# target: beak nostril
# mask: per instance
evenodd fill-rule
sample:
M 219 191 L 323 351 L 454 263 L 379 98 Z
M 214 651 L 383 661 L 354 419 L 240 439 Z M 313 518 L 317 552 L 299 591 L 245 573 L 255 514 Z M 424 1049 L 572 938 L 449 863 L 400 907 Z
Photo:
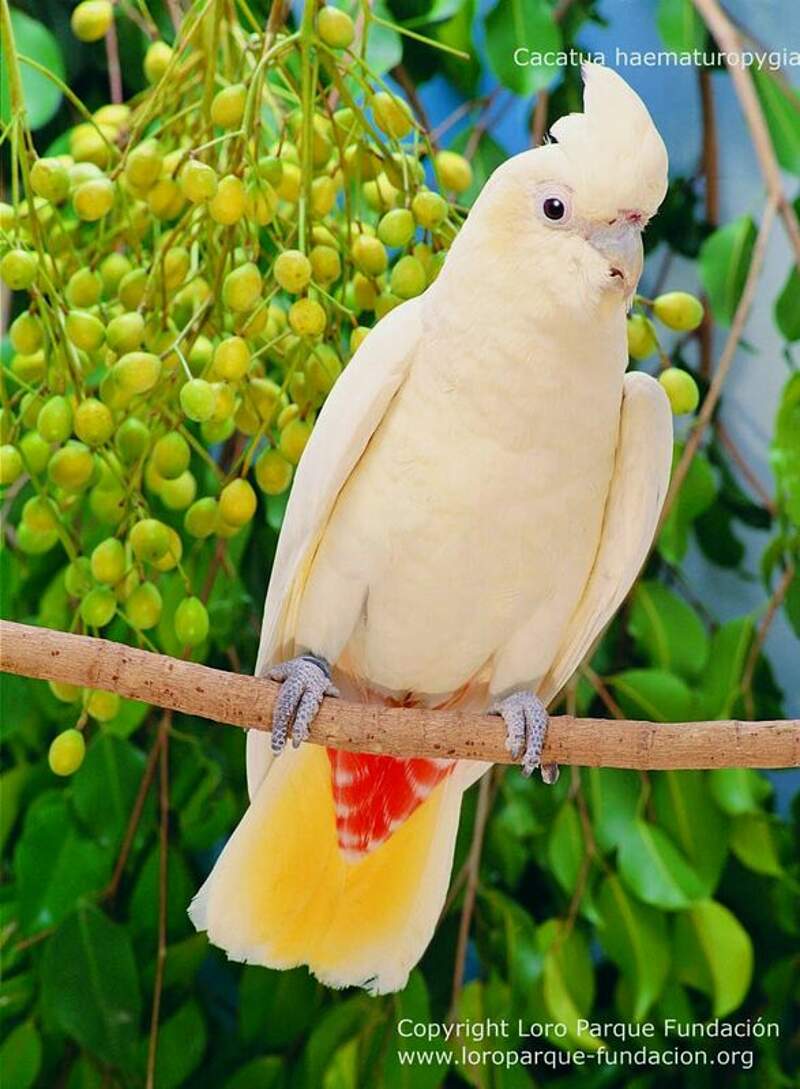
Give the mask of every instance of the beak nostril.
M 624 274 L 622 270 L 615 266 L 610 267 L 610 274 L 612 278 L 619 278 L 624 280 Z

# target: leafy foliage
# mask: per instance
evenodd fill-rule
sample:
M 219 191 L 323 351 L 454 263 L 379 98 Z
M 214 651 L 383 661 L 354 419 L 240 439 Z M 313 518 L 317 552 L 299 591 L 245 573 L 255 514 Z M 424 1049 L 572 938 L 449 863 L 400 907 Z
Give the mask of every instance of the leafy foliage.
M 301 969 L 280 973 L 231 963 L 190 926 L 184 910 L 246 805 L 243 735 L 123 700 L 100 719 L 82 716 L 88 743 L 83 765 L 69 778 L 55 779 L 45 756 L 52 739 L 83 715 L 83 702 L 66 702 L 41 682 L 4 677 L 0 834 L 5 851 L 1 899 L 0 1068 L 12 1088 L 131 1089 L 143 1086 L 155 1041 L 154 1089 L 424 1089 L 462 1085 L 522 1089 L 534 1083 L 527 1070 L 468 1062 L 439 1037 L 426 1046 L 431 1061 L 407 1066 L 402 1026 L 446 1020 L 463 892 L 458 890 L 425 957 L 401 994 L 378 999 L 327 991 Z M 782 1035 L 755 1039 L 756 1067 L 729 1072 L 734 1089 L 787 1085 L 798 1064 L 798 915 L 800 812 L 778 816 L 769 779 L 750 768 L 642 773 L 615 769 L 567 769 L 555 788 L 494 772 L 465 982 L 453 1013 L 474 1026 L 462 1042 L 484 1058 L 498 1047 L 474 1028 L 484 1019 L 508 1019 L 514 1028 L 502 1047 L 539 1056 L 599 1050 L 601 1038 L 579 1022 L 653 1021 L 657 1050 L 666 1048 L 663 1018 L 777 1022 Z M 599 717 L 621 712 L 657 721 L 780 715 L 782 703 L 758 638 L 759 616 L 711 617 L 696 602 L 685 573 L 686 558 L 697 545 L 727 571 L 750 578 L 736 532 L 768 532 L 762 573 L 765 600 L 798 562 L 800 471 L 800 387 L 795 373 L 786 383 L 771 447 L 777 490 L 774 512 L 740 486 L 721 442 L 714 435 L 694 459 L 643 576 L 593 656 L 591 681 L 582 676 L 573 694 L 579 711 Z M 398 62 L 422 84 L 439 75 L 471 99 L 486 64 L 506 100 L 551 86 L 558 113 L 576 107 L 577 81 L 572 73 L 512 63 L 519 42 L 555 49 L 572 45 L 582 20 L 599 18 L 591 0 L 581 0 L 558 26 L 550 4 L 501 0 L 493 6 L 437 0 L 396 1 L 373 5 L 366 60 L 383 78 Z M 183 572 L 198 589 L 208 582 L 209 630 L 193 657 L 226 668 L 253 669 L 259 609 L 287 498 L 263 495 L 250 525 L 231 538 L 195 541 Z M 700 211 L 698 178 L 675 180 L 650 238 L 659 251 L 694 259 L 715 322 L 730 325 L 748 271 L 757 226 L 748 215 L 710 231 Z M 52 2 L 12 14 L 18 49 L 66 82 L 94 110 L 106 100 L 103 47 L 77 45 L 66 37 L 66 8 Z M 64 577 L 62 548 L 12 552 L 5 544 L 0 556 L 1 616 L 54 627 L 81 625 Z M 25 101 L 41 155 L 67 151 L 53 140 L 81 120 L 54 81 L 28 67 L 23 72 Z M 565 1077 L 540 1061 L 535 1084 L 672 1089 L 677 1082 L 669 1071 L 587 1066 Z M 793 95 L 766 74 L 756 84 L 781 166 L 798 170 Z M 451 146 L 471 157 L 473 180 L 460 199 L 468 204 L 504 153 L 476 103 Z M 706 35 L 690 0 L 659 0 L 655 22 L 668 48 L 701 47 Z M 126 92 L 142 93 L 146 36 L 124 15 L 118 23 Z M 181 573 L 162 575 L 163 615 L 151 638 L 167 653 L 182 654 L 173 619 L 186 587 Z M 798 340 L 798 279 L 794 269 L 775 303 L 777 327 L 788 343 Z M 465 863 L 475 817 L 474 790 L 466 799 L 453 874 Z M 800 634 L 800 579 L 787 581 L 783 609 Z M 27 484 L 3 496 L 13 526 L 33 492 Z M 522 1024 L 562 1023 L 565 1037 L 531 1037 L 517 1030 Z M 149 5 L 160 36 L 172 41 L 169 5 Z M 705 1089 L 708 1074 L 700 1065 L 682 1069 L 680 1085 Z M 88 512 L 80 529 L 93 548 L 108 531 Z M 212 470 L 194 444 L 189 465 L 199 482 L 208 483 Z M 470 63 L 430 48 L 411 33 L 474 55 Z M 151 1000 L 161 979 L 158 1036 L 151 1035 Z M 105 633 L 122 641 L 136 638 L 117 617 Z M 688 346 L 677 338 L 667 353 L 681 366 Z M 10 100 L 3 80 L 2 120 L 10 118 Z M 251 6 L 261 26 L 265 4 Z

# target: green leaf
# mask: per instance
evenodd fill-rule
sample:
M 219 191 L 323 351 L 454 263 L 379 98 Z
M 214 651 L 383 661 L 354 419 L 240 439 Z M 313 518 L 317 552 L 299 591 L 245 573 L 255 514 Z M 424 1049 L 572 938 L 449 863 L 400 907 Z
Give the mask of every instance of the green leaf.
M 35 980 L 33 974 L 29 972 L 21 972 L 9 978 L 6 971 L 6 977 L 0 981 L 0 1020 L 4 1020 L 18 1016 L 26 1010 L 33 1000 L 35 991 Z
M 567 802 L 560 809 L 552 825 L 547 848 L 550 868 L 563 889 L 570 894 L 574 891 L 585 855 L 585 845 L 579 815 L 573 802 Z
M 111 876 L 112 855 L 76 830 L 63 794 L 52 792 L 40 796 L 28 812 L 22 835 L 17 845 L 14 862 L 18 882 L 20 911 L 26 933 L 31 933 L 58 923 L 67 916 L 82 896 L 101 889 Z
M 712 635 L 708 665 L 697 687 L 698 716 L 710 719 L 725 719 L 731 717 L 732 707 L 739 694 L 742 677 L 753 635 L 753 621 L 749 616 L 732 620 L 720 626 Z
M 800 637 L 800 575 L 796 571 L 787 591 L 784 600 L 784 612 L 789 623 L 797 636 Z
M 65 74 L 63 58 L 57 39 L 42 23 L 20 11 L 11 9 L 11 21 L 17 53 L 35 61 L 63 81 Z M 61 103 L 62 93 L 50 79 L 30 66 L 20 62 L 20 69 L 23 93 L 29 126 L 34 131 L 46 124 L 56 113 Z M 12 114 L 8 76 L 5 64 L 0 66 L 0 120 L 5 125 L 9 124 Z
M 659 824 L 684 853 L 700 879 L 703 887 L 703 895 L 710 896 L 717 886 L 728 851 L 728 828 L 726 819 L 713 802 L 705 773 L 685 770 L 659 772 L 651 776 L 652 804 Z
M 630 824 L 638 814 L 641 801 L 642 784 L 641 778 L 636 772 L 618 769 L 590 768 L 588 772 L 589 782 L 589 799 L 592 815 L 592 827 L 598 843 L 605 851 L 619 846 L 626 834 Z
M 416 969 L 411 973 L 407 986 L 395 996 L 394 1009 L 394 1030 L 391 1041 L 387 1049 L 383 1072 L 382 1089 L 435 1089 L 443 1081 L 447 1068 L 446 1062 L 432 1062 L 430 1067 L 418 1065 L 412 1066 L 399 1063 L 399 1052 L 407 1049 L 407 1045 L 412 1042 L 401 1035 L 398 1026 L 407 1019 L 416 1024 L 427 1024 L 431 1019 L 429 998 L 424 976 Z M 444 1051 L 443 1041 L 437 1039 L 430 1043 L 425 1041 L 425 1049 L 440 1053 Z
M 755 872 L 768 876 L 778 877 L 782 875 L 783 871 L 772 831 L 772 822 L 768 816 L 762 815 L 743 814 L 733 819 L 731 834 L 731 848 L 739 860 L 747 867 Z
M 629 718 L 650 720 L 658 722 L 685 721 L 691 718 L 692 695 L 685 682 L 675 675 L 664 670 L 652 669 L 630 669 L 608 678 L 608 682 L 613 689 L 621 708 Z
M 775 321 L 781 333 L 788 341 L 793 342 L 800 340 L 800 271 L 793 265 L 775 304 Z
M 307 1033 L 315 1020 L 319 1005 L 319 987 L 305 968 L 299 968 L 288 971 L 276 971 L 259 968 L 245 968 L 239 990 L 239 1035 L 246 1044 L 258 1044 L 269 1050 L 283 1050 L 293 1045 Z
M 90 744 L 83 764 L 72 780 L 72 793 L 76 811 L 101 845 L 115 849 L 120 845 L 140 783 L 145 763 L 144 755 L 130 744 L 116 737 L 100 732 Z
M 160 858 L 160 847 L 155 845 L 145 860 L 133 889 L 130 904 L 130 923 L 133 933 L 137 935 L 156 932 L 158 921 Z M 177 849 L 170 846 L 167 861 L 167 892 L 166 915 L 167 933 L 169 937 L 175 937 L 190 928 L 186 911 L 195 889 L 194 882 L 184 859 Z
M 481 65 L 473 44 L 472 35 L 476 4 L 474 0 L 455 0 L 452 5 L 436 3 L 428 17 L 432 19 L 434 10 L 448 8 L 455 9 L 451 18 L 432 27 L 427 31 L 435 40 L 469 55 L 469 60 L 447 53 L 439 53 L 438 63 L 444 75 L 463 96 L 470 98 L 474 97 L 481 74 Z
M 770 71 L 753 66 L 750 71 L 758 94 L 777 159 L 783 169 L 795 174 L 800 174 L 800 96 L 795 89 L 777 78 Z
M 698 452 L 694 456 L 676 499 L 664 524 L 658 542 L 658 549 L 668 562 L 677 566 L 684 558 L 688 545 L 688 532 L 693 522 L 713 504 L 717 491 L 717 482 L 715 474 L 706 456 Z M 684 449 L 681 444 L 676 444 L 674 454 L 673 469 Z
M 197 1002 L 189 1001 L 159 1027 L 154 1082 L 158 1089 L 180 1089 L 201 1063 L 206 1046 L 206 1026 Z M 140 1066 L 144 1068 L 147 1058 L 148 1040 L 140 1042 Z
M 30 1089 L 34 1086 L 41 1066 L 42 1047 L 40 1038 L 33 1021 L 26 1021 L 15 1027 L 6 1037 L 0 1047 L 0 1068 L 3 1084 L 11 1089 Z
M 243 1067 L 224 1083 L 224 1089 L 278 1089 L 283 1085 L 285 1072 L 283 1062 L 280 1058 L 273 1056 L 265 1056 L 254 1060 Z
M 587 1031 L 579 1031 L 577 1021 L 587 1017 L 592 1007 L 594 996 L 594 971 L 587 943 L 582 933 L 574 928 L 565 934 L 563 921 L 550 919 L 539 927 L 539 945 L 544 956 L 543 969 L 543 995 L 547 1010 L 554 1022 L 566 1025 L 568 1034 L 567 1042 L 580 1048 L 596 1051 L 604 1046 L 602 1041 Z M 561 1043 L 561 1039 L 554 1039 L 551 1043 Z
M 781 505 L 794 524 L 800 526 L 800 372 L 795 372 L 784 387 L 777 415 L 770 453 L 770 460 L 776 477 Z
M 636 1021 L 642 1020 L 661 992 L 669 970 L 670 952 L 665 920 L 663 914 L 638 902 L 629 895 L 617 876 L 612 874 L 605 879 L 598 892 L 597 903 L 601 921 L 599 936 L 602 946 L 624 974 L 633 994 L 633 1016 Z
M 492 925 L 490 935 L 491 961 L 495 964 L 504 963 L 504 976 L 510 984 L 514 1000 L 523 1003 L 532 986 L 541 977 L 542 965 L 539 936 L 533 919 L 523 905 L 496 889 L 481 887 L 479 891 L 480 900 L 489 908 Z
M 486 52 L 491 69 L 503 85 L 518 95 L 529 96 L 548 86 L 560 70 L 559 65 L 540 63 L 541 54 L 558 51 L 562 48 L 562 33 L 554 20 L 551 8 L 542 0 L 500 0 L 486 18 Z M 524 56 L 525 63 L 517 63 L 518 51 Z
M 678 979 L 708 995 L 711 999 L 714 1017 L 723 1017 L 737 1008 L 745 997 L 752 977 L 753 951 L 750 938 L 733 914 L 724 906 L 712 900 L 704 900 L 676 918 L 674 968 Z
M 20 811 L 20 805 L 24 788 L 31 779 L 33 769 L 27 764 L 20 764 L 15 767 L 10 768 L 0 774 L 0 795 L 2 802 L 0 809 L 0 851 L 4 850 L 6 841 L 15 824 Z
M 196 933 L 178 942 L 168 945 L 164 969 L 163 985 L 165 989 L 172 987 L 190 988 L 208 952 L 209 947 L 206 933 Z M 152 960 L 142 972 L 142 986 L 147 991 L 152 990 L 155 973 L 156 962 Z
M 496 1041 L 487 1033 L 480 1033 L 480 1026 L 495 1018 L 504 1017 L 510 1005 L 509 989 L 494 973 L 486 983 L 475 980 L 466 983 L 460 994 L 456 1014 L 457 1021 L 464 1027 L 459 1038 L 461 1046 L 451 1047 L 455 1061 L 454 1068 L 465 1081 L 477 1089 L 494 1089 L 495 1083 L 488 1073 L 488 1062 L 481 1057 L 496 1048 Z M 462 1061 L 463 1049 L 481 1056 L 476 1062 Z M 436 1071 L 440 1079 L 447 1068 L 443 1060 Z M 428 1041 L 423 1042 L 424 1051 L 429 1051 Z M 437 1048 L 435 1054 L 442 1057 L 442 1049 Z M 412 1070 L 421 1069 L 418 1063 Z
M 709 640 L 702 622 L 695 611 L 681 598 L 657 581 L 648 580 L 638 583 L 633 595 L 627 628 L 640 650 L 653 665 L 691 679 L 701 672 L 708 656 Z
M 680 53 L 703 49 L 706 38 L 705 26 L 691 0 L 659 0 L 656 16 L 656 25 L 667 49 Z
M 45 999 L 56 1024 L 65 1033 L 105 1062 L 128 1068 L 135 1064 L 141 1002 L 136 965 L 130 939 L 125 929 L 110 920 L 93 905 L 83 904 L 62 923 L 46 945 L 42 970 Z
M 320 1086 L 326 1071 L 339 1048 L 359 1034 L 370 1015 L 370 1000 L 366 995 L 360 994 L 329 1008 L 323 1016 L 319 1018 L 307 1041 L 303 1057 L 303 1069 L 306 1086 Z
M 644 903 L 670 911 L 684 909 L 704 895 L 703 885 L 696 873 L 666 834 L 659 827 L 638 818 L 629 827 L 628 831 L 619 848 L 618 861 L 621 876 L 628 888 Z
M 772 788 L 767 779 L 754 769 L 742 768 L 725 768 L 711 770 L 708 775 L 710 792 L 716 803 L 724 813 L 734 817 L 746 814 L 759 814 L 763 812 L 762 806 L 765 799 L 770 795 Z
M 397 31 L 375 23 L 370 23 L 368 30 L 366 60 L 376 76 L 381 76 L 402 62 L 403 48 L 401 36 Z M 391 22 L 393 18 L 391 13 L 382 0 L 378 0 L 376 4 L 372 5 L 372 11 L 381 18 Z
M 723 326 L 729 326 L 731 322 L 742 293 L 747 275 L 757 232 L 755 224 L 748 214 L 712 232 L 702 245 L 699 260 L 699 274 L 716 320 Z

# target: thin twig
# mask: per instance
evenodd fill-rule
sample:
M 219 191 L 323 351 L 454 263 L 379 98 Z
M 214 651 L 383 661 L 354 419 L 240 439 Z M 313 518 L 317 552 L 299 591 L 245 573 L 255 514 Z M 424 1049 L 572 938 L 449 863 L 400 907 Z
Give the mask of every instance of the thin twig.
M 692 431 L 673 474 L 662 512 L 659 528 L 663 525 L 682 486 L 692 461 L 721 396 L 722 388 L 736 354 L 756 293 L 766 254 L 767 245 L 777 206 L 774 195 L 770 195 L 764 209 L 746 280 L 720 360 Z
M 123 90 L 116 24 L 113 17 L 105 37 L 105 44 L 108 72 L 110 101 L 114 104 L 120 104 L 123 100 Z
M 404 65 L 401 63 L 392 68 L 390 74 L 402 88 L 416 115 L 423 129 L 430 134 L 431 128 L 424 106 L 418 93 L 415 84 Z M 431 134 L 429 138 L 432 146 L 437 147 Z
M 800 268 L 800 225 L 792 204 L 784 192 L 780 169 L 762 108 L 750 72 L 740 63 L 728 64 L 728 70 L 750 132 L 753 145 L 770 198 L 779 211 L 795 255 L 795 262 Z M 738 54 L 741 62 L 742 44 L 740 34 L 717 0 L 692 0 L 716 41 L 721 51 L 730 55 Z
M 159 806 L 160 811 L 159 861 L 158 937 L 148 1050 L 146 1080 L 146 1089 L 154 1089 L 157 1054 L 159 1021 L 167 948 L 166 922 L 167 912 L 169 825 L 169 731 L 172 714 L 168 710 L 164 715 L 159 726 L 160 746 Z
M 711 74 L 708 68 L 701 66 L 698 70 L 702 115 L 702 151 L 703 173 L 705 185 L 705 219 L 710 228 L 715 228 L 719 222 L 720 200 L 718 149 L 718 139 Z M 707 379 L 711 374 L 712 363 L 714 324 L 713 314 L 708 303 L 708 297 L 704 294 L 701 300 L 704 308 L 703 319 L 697 333 L 700 349 L 700 374 Z
M 490 775 L 485 775 L 480 779 L 472 840 L 467 862 L 466 882 L 455 955 L 450 1011 L 450 1021 L 456 1020 L 459 999 L 463 985 L 464 973 L 468 943 L 478 886 L 481 856 L 486 825 L 490 809 L 489 802 Z
M 785 570 L 783 575 L 768 601 L 766 609 L 754 639 L 742 674 L 741 689 L 747 702 L 748 712 L 752 714 L 754 701 L 753 700 L 752 685 L 755 668 L 772 624 L 787 594 L 795 575 L 795 567 L 790 564 Z
M 729 455 L 763 506 L 773 518 L 777 516 L 778 510 L 777 505 L 746 460 L 736 445 L 723 421 L 719 419 L 716 423 L 716 435 L 720 443 Z
M 135 799 L 129 817 L 125 833 L 112 876 L 102 895 L 102 899 L 113 899 L 116 895 L 141 817 L 147 794 L 153 779 L 163 738 L 162 730 L 159 730 L 154 741 L 144 767 Z

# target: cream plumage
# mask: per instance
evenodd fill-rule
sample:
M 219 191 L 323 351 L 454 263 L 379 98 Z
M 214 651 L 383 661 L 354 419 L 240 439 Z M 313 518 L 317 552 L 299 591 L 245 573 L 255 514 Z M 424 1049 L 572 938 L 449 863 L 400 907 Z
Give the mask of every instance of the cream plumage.
M 496 699 L 505 718 L 511 693 L 534 693 L 546 704 L 562 688 L 629 589 L 649 548 L 668 483 L 672 430 L 668 401 L 657 383 L 643 374 L 626 375 L 625 309 L 641 270 L 640 230 L 664 198 L 666 151 L 641 101 L 613 71 L 588 66 L 584 113 L 561 119 L 552 130 L 557 142 L 513 158 L 498 169 L 484 188 L 434 284 L 420 297 L 390 312 L 369 335 L 329 396 L 297 473 L 267 594 L 258 671 L 308 652 L 332 666 L 334 680 L 347 698 L 484 709 Z M 462 793 L 486 766 L 349 757 L 302 745 L 273 760 L 264 734 L 248 738 L 249 810 L 190 909 L 193 921 L 236 958 L 282 968 L 303 963 L 330 985 L 361 984 L 378 993 L 400 988 L 430 939 L 446 893 Z

